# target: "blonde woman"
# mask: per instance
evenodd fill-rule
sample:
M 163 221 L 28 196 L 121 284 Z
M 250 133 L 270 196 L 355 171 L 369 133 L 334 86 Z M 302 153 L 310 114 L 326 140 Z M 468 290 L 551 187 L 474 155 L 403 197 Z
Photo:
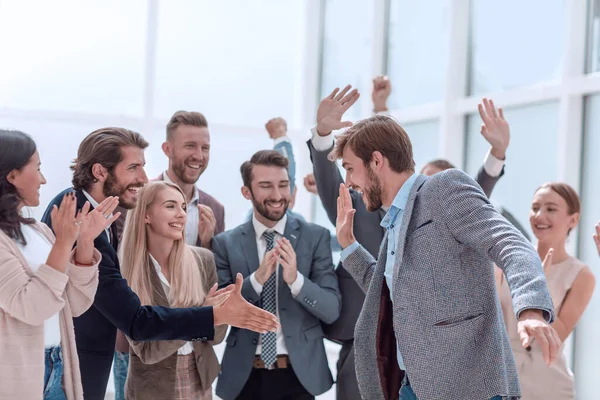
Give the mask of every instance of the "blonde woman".
M 229 296 L 232 288 L 216 291 L 217 278 L 215 265 L 212 253 L 205 249 L 190 246 L 185 243 L 186 201 L 182 191 L 176 185 L 158 181 L 149 183 L 140 191 L 137 207 L 128 213 L 123 234 L 120 256 L 123 275 L 132 289 L 139 297 L 143 305 L 156 305 L 173 307 L 218 306 Z M 212 398 L 212 383 L 217 376 L 220 368 L 212 346 L 222 341 L 228 326 L 216 326 L 214 342 L 201 341 L 191 342 L 179 341 L 131 342 L 129 371 L 125 390 L 127 399 L 149 399 L 204 400 Z
M 570 335 L 591 299 L 595 285 L 595 278 L 590 268 L 567 252 L 566 245 L 569 233 L 578 225 L 580 213 L 580 202 L 576 191 L 566 183 L 554 182 L 544 184 L 535 191 L 530 212 L 530 224 L 537 241 L 537 251 L 543 261 L 545 275 L 557 317 L 552 325 L 562 342 Z M 512 307 L 509 285 L 499 269 L 495 269 L 502 308 L 520 379 L 523 400 L 562 400 L 575 399 L 574 376 L 568 367 L 562 346 L 556 362 L 549 366 L 541 351 L 542 343 L 522 341 Z
M 81 315 L 92 305 L 98 284 L 98 265 L 101 255 L 94 247 L 94 239 L 120 215 L 110 216 L 118 203 L 118 198 L 109 197 L 91 212 L 89 202 L 76 215 L 76 200 L 71 190 L 64 195 L 59 207 L 54 206 L 50 214 L 55 234 L 44 224 L 23 215 L 23 207 L 37 207 L 40 202 L 40 188 L 47 182 L 41 171 L 40 157 L 34 141 L 23 132 L 0 130 L 0 400 L 26 399 L 31 400 L 84 400 L 72 319 Z

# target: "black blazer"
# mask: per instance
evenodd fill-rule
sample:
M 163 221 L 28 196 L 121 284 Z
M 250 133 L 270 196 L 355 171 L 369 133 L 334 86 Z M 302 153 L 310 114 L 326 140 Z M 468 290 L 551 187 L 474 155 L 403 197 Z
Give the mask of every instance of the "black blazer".
M 85 400 L 103 400 L 113 359 L 117 328 L 133 340 L 138 341 L 173 340 L 195 341 L 200 340 L 214 340 L 214 320 L 212 307 L 174 308 L 155 306 L 142 306 L 138 297 L 129 287 L 126 280 L 122 277 L 116 250 L 116 243 L 110 244 L 107 234 L 101 233 L 94 242 L 95 248 L 103 255 L 99 267 L 99 283 L 93 306 L 81 316 L 74 319 L 75 335 Z M 73 189 L 67 189 L 59 194 L 53 199 L 43 215 L 42 221 L 52 228 L 50 214 L 53 205 L 59 206 L 64 194 Z M 82 207 L 87 199 L 81 190 L 76 192 L 78 210 Z

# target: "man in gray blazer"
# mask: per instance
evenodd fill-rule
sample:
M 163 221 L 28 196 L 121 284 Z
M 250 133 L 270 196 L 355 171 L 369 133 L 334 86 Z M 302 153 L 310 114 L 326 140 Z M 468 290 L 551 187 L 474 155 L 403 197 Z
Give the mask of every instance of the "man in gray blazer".
M 342 158 L 347 174 L 346 183 L 361 192 L 367 210 L 389 209 L 380 225 L 387 230 L 377 260 L 356 241 L 353 232 L 353 208 L 350 193 L 344 184 L 340 185 L 336 226 L 338 240 L 343 248 L 342 255 L 343 265 L 366 293 L 365 302 L 355 329 L 355 351 L 359 388 L 364 399 L 412 399 L 429 400 L 450 399 L 473 400 L 512 398 L 520 396 L 518 377 L 496 292 L 492 260 L 503 270 L 510 286 L 523 346 L 540 345 L 548 364 L 555 360 L 561 341 L 550 324 L 555 316 L 540 260 L 532 245 L 493 208 L 477 183 L 459 170 L 452 169 L 427 177 L 415 173 L 411 144 L 407 134 L 393 118 L 378 116 L 361 121 L 338 137 L 331 159 Z M 339 111 L 356 100 L 358 93 L 347 88 L 339 94 L 335 91 L 330 95 L 332 109 Z M 336 118 L 334 112 L 320 118 Z
M 242 294 L 249 302 L 278 315 L 281 322 L 281 329 L 276 333 L 257 334 L 250 331 L 232 328 L 226 340 L 227 345 L 217 386 L 217 395 L 226 400 L 235 399 L 311 399 L 329 389 L 333 383 L 325 352 L 321 322 L 331 323 L 338 318 L 341 306 L 341 298 L 331 256 L 329 231 L 286 213 L 291 198 L 287 159 L 276 150 L 262 150 L 241 166 L 244 197 L 253 203 L 253 219 L 233 229 L 216 236 L 212 243 L 220 286 L 228 286 L 239 272 L 245 277 Z
M 338 400 L 360 400 L 356 376 L 353 349 L 355 325 L 363 305 L 364 293 L 351 276 L 340 263 L 336 270 L 342 297 L 342 309 L 338 321 L 324 327 L 326 337 L 342 345 L 337 364 L 336 394 Z M 307 142 L 310 152 L 317 192 L 331 222 L 335 225 L 337 214 L 337 201 L 340 184 L 344 182 L 336 162 L 327 158 L 334 145 L 332 130 L 340 128 L 340 119 L 320 118 L 322 123 L 312 129 L 312 139 Z M 484 138 L 492 145 L 475 179 L 488 197 L 503 173 L 505 154 L 509 143 L 510 133 L 508 129 L 484 119 L 485 133 Z M 367 210 L 359 192 L 351 191 L 352 204 L 356 211 L 354 218 L 354 233 L 357 240 L 372 256 L 376 258 L 386 230 L 380 225 L 386 211 L 381 208 L 372 212 Z M 375 79 L 373 92 L 374 110 L 379 113 L 387 111 L 386 101 L 391 89 L 389 81 L 379 77 Z M 333 103 L 326 97 L 321 103 L 317 115 L 328 115 Z M 443 169 L 434 170 L 428 164 L 423 168 L 430 172 L 438 172 Z M 450 165 L 448 169 L 454 167 L 446 161 L 443 166 Z

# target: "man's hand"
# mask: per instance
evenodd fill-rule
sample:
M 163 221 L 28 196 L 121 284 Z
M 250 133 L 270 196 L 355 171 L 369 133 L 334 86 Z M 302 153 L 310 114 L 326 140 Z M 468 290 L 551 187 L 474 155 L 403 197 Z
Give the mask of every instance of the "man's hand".
M 600 256 L 600 222 L 597 223 L 595 227 L 596 233 L 593 237 L 596 245 L 599 256 Z
M 281 117 L 277 117 L 272 119 L 267 122 L 265 126 L 270 138 L 275 139 L 286 136 L 287 132 L 287 124 L 285 120 Z
M 498 159 L 503 160 L 506 158 L 506 151 L 509 145 L 510 139 L 510 130 L 508 122 L 504 118 L 502 107 L 497 110 L 492 100 L 489 100 L 483 97 L 483 104 L 478 104 L 479 113 L 483 122 L 481 126 L 481 134 L 492 147 L 491 154 Z
M 525 348 L 529 347 L 535 339 L 540 346 L 542 350 L 545 363 L 549 366 L 555 361 L 558 356 L 560 351 L 561 341 L 556 331 L 544 320 L 542 310 L 524 310 L 520 315 L 518 326 L 518 331 L 521 341 L 521 345 Z
M 387 102 L 392 90 L 391 82 L 387 76 L 383 76 L 379 75 L 374 78 L 373 81 L 372 99 L 374 107 L 373 111 L 376 113 L 384 111 L 388 111 Z
M 203 306 L 213 306 L 213 307 L 222 305 L 229 297 L 232 293 L 235 288 L 233 284 L 225 288 L 217 290 L 217 283 L 215 283 L 206 296 L 204 301 Z
M 314 174 L 310 173 L 304 177 L 304 185 L 307 191 L 308 191 L 314 194 L 318 194 L 317 189 L 316 183 L 315 179 Z
M 246 329 L 261 333 L 265 333 L 269 331 L 276 332 L 280 326 L 279 322 L 276 316 L 251 304 L 244 299 L 241 293 L 243 282 L 243 277 L 239 272 L 236 277 L 236 282 L 233 288 L 230 296 L 221 305 L 213 307 L 214 323 L 215 326 L 224 325 Z
M 334 130 L 352 126 L 352 122 L 348 121 L 341 122 L 343 114 L 357 101 L 360 96 L 357 89 L 350 90 L 352 85 L 347 85 L 340 93 L 338 87 L 328 96 L 323 99 L 320 104 L 317 113 L 317 133 L 321 136 L 327 136 Z
M 283 279 L 288 285 L 292 285 L 296 281 L 298 273 L 297 270 L 297 265 L 296 254 L 291 244 L 287 238 L 277 239 L 277 245 L 274 250 L 276 251 L 278 259 L 282 266 Z
M 353 207 L 349 189 L 342 183 L 339 190 L 339 196 L 337 202 L 336 236 L 340 246 L 344 249 L 356 241 L 353 231 L 353 219 L 356 211 Z
M 264 285 L 269 278 L 273 273 L 277 265 L 277 256 L 276 251 L 277 250 L 273 249 L 268 252 L 265 255 L 262 262 L 259 267 L 256 271 L 254 276 L 256 280 L 260 285 Z
M 216 224 L 216 219 L 213 212 L 211 208 L 207 206 L 202 204 L 198 204 L 199 216 L 198 230 L 198 234 L 202 247 L 210 249 L 211 241 L 214 235 Z

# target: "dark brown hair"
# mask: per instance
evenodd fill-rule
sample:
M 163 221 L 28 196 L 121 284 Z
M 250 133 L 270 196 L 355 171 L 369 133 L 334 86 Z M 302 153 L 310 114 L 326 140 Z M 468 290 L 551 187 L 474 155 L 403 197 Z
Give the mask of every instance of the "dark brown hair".
M 203 114 L 199 112 L 177 111 L 171 118 L 166 127 L 167 136 L 167 140 L 170 141 L 173 136 L 173 132 L 181 125 L 186 125 L 199 127 L 203 128 L 208 126 L 207 120 Z
M 343 152 L 346 146 L 349 146 L 352 151 L 367 165 L 372 159 L 373 152 L 378 151 L 386 158 L 388 159 L 392 170 L 399 173 L 407 171 L 414 171 L 415 165 L 413 158 L 412 145 L 408 136 L 404 130 L 393 118 L 386 116 L 375 116 L 363 120 L 351 127 L 345 132 L 337 137 L 337 141 L 333 150 L 329 155 L 329 159 L 333 161 L 342 158 Z
M 442 159 L 436 159 L 429 162 L 421 169 L 421 174 L 427 166 L 432 166 L 439 169 L 443 171 L 446 170 L 456 168 L 453 164 L 446 160 Z
M 288 169 L 288 159 L 277 151 L 273 150 L 261 150 L 254 154 L 249 161 L 246 161 L 241 165 L 240 170 L 244 186 L 245 186 L 251 189 L 252 175 L 252 170 L 254 165 L 273 166 Z
M 569 185 L 565 183 L 561 182 L 549 182 L 542 185 L 536 189 L 535 194 L 541 189 L 548 188 L 560 195 L 566 202 L 568 209 L 569 216 L 580 212 L 580 200 L 578 195 L 576 191 Z
M 78 150 L 77 156 L 70 168 L 73 172 L 72 185 L 75 190 L 89 190 L 93 184 L 97 181 L 92 172 L 92 168 L 94 164 L 99 163 L 111 173 L 115 166 L 122 161 L 122 153 L 121 148 L 129 146 L 144 149 L 148 147 L 148 142 L 138 133 L 127 129 L 121 128 L 110 127 L 96 130 L 88 135 L 81 143 Z

